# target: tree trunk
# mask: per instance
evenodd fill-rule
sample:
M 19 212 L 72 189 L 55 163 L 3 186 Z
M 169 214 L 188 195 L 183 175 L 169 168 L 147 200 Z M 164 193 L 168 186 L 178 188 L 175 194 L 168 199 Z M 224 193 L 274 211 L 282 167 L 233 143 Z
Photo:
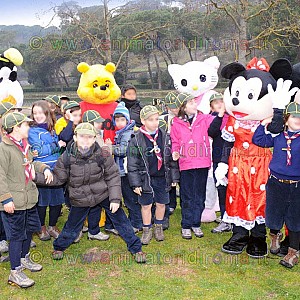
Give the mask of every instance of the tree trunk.
M 62 73 L 62 78 L 64 81 L 67 87 L 69 87 L 69 84 L 65 74 L 63 70 L 61 69 L 60 68 L 61 75 Z
M 125 69 L 123 75 L 123 84 L 125 85 L 127 83 L 128 69 L 128 55 L 129 57 L 128 50 L 125 55 L 125 59 L 124 66 Z
M 160 68 L 158 59 L 156 54 L 154 52 L 154 56 L 156 65 L 157 73 L 158 89 L 161 90 L 162 88 L 161 74 L 161 70 Z
M 240 29 L 238 33 L 237 44 L 237 58 L 240 64 L 246 65 L 246 58 L 248 50 L 247 30 L 247 22 L 244 14 L 242 14 L 240 20 L 239 25 L 240 23 Z
M 147 61 L 148 71 L 150 78 L 152 90 L 154 90 L 154 82 L 151 68 L 150 59 L 150 54 L 148 54 L 146 59 Z
M 108 0 L 103 0 L 104 10 L 104 19 L 105 37 L 105 51 L 106 63 L 111 62 L 112 60 L 111 46 L 110 31 L 109 19 Z

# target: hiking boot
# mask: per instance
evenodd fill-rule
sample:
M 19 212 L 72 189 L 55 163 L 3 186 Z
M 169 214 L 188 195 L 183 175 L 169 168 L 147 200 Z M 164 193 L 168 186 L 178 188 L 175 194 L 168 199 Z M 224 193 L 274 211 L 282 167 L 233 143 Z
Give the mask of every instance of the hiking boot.
M 83 233 L 82 232 L 81 230 L 77 237 L 74 241 L 73 243 L 79 243 L 81 238 L 82 238 Z
M 204 235 L 200 227 L 192 227 L 192 230 L 196 237 L 201 238 L 204 236 Z
M 51 237 L 48 232 L 45 225 L 43 227 L 42 225 L 41 231 L 42 232 L 38 233 L 39 239 L 42 241 L 46 241 L 51 239 Z
M 24 273 L 23 272 L 23 268 L 21 265 L 19 268 L 18 266 L 15 270 L 11 270 L 8 280 L 8 282 L 10 285 L 17 286 L 21 288 L 27 288 L 33 286 L 35 283 L 32 279 L 28 278 L 26 274 Z
M 192 239 L 191 229 L 184 229 L 182 227 L 181 231 L 181 234 L 183 239 Z
M 32 272 L 37 272 L 41 271 L 43 267 L 39 264 L 32 261 L 30 257 L 30 254 L 28 254 L 24 257 L 26 258 L 21 258 L 21 266 L 26 269 L 30 270 Z
M 52 252 L 52 256 L 53 260 L 62 260 L 64 256 L 64 252 L 63 251 L 55 250 Z
M 2 240 L 1 242 L 0 240 L 0 253 L 5 253 L 9 251 L 8 244 L 6 240 Z
M 154 236 L 157 241 L 163 241 L 164 239 L 163 227 L 162 224 L 155 224 L 154 227 Z
M 100 231 L 98 234 L 94 235 L 93 235 L 89 233 L 88 234 L 88 239 L 91 240 L 96 240 L 103 241 L 108 240 L 110 236 L 106 234 L 105 234 Z
M 134 254 L 133 253 L 134 258 L 137 263 L 146 263 L 146 253 L 145 253 L 141 251 L 139 252 L 138 252 Z
M 143 227 L 143 231 L 141 239 L 141 241 L 143 245 L 147 245 L 149 244 L 151 240 L 153 235 L 153 231 L 152 227 Z
M 175 209 L 176 208 L 169 208 L 169 214 L 172 215 L 174 213 Z
M 115 229 L 105 229 L 106 232 L 111 233 L 118 236 L 119 234 L 117 230 Z
M 246 253 L 252 258 L 258 259 L 260 258 L 264 258 L 268 253 L 268 247 L 266 242 L 266 238 L 265 236 L 257 237 L 250 235 L 249 241 L 246 249 Z
M 36 246 L 36 243 L 32 240 L 31 239 L 30 248 L 36 248 L 37 244 Z
M 82 231 L 84 233 L 88 232 L 88 227 L 87 226 L 83 226 Z
M 271 233 L 270 234 L 271 241 L 270 246 L 270 252 L 275 255 L 279 253 L 280 251 L 280 243 L 282 239 L 283 235 L 282 232 L 278 232 L 277 234 Z
M 0 252 L 0 263 L 7 262 L 9 261 L 9 256 L 2 256 Z
M 284 258 L 280 260 L 280 264 L 288 268 L 293 268 L 297 263 L 298 265 L 299 255 L 299 250 L 294 249 L 290 247 L 288 249 L 288 253 Z
M 230 223 L 222 222 L 224 221 L 220 222 L 218 226 L 211 230 L 212 233 L 217 233 L 230 232 L 232 229 L 232 225 Z
M 57 239 L 60 233 L 60 230 L 56 227 L 58 226 L 50 226 L 49 225 L 48 230 L 49 235 L 55 239 Z
M 230 254 L 235 255 L 242 253 L 244 249 L 247 245 L 249 240 L 249 235 L 237 232 L 235 232 L 229 240 L 223 245 L 221 250 L 226 253 Z

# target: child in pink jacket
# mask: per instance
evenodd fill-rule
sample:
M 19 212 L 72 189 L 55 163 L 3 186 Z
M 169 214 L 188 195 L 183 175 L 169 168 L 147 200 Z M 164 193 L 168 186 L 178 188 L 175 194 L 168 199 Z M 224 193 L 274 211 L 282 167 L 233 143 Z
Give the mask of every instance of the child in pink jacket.
M 176 101 L 180 102 L 180 107 L 178 116 L 173 119 L 171 130 L 172 150 L 173 160 L 179 160 L 180 175 L 180 192 L 182 219 L 181 223 L 182 231 L 182 238 L 187 239 L 192 239 L 192 230 L 196 237 L 200 238 L 204 236 L 200 227 L 201 223 L 201 216 L 204 209 L 204 205 L 206 194 L 206 186 L 209 168 L 211 167 L 211 151 L 209 137 L 214 135 L 215 131 L 219 131 L 222 123 L 223 116 L 225 112 L 225 106 L 222 110 L 216 117 L 207 114 L 203 114 L 197 111 L 197 104 L 192 96 L 182 94 L 178 94 Z

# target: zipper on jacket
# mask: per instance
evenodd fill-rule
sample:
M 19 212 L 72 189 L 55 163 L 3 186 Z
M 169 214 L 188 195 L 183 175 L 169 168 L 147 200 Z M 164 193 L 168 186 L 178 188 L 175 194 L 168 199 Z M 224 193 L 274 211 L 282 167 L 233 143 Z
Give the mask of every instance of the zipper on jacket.
M 149 172 L 149 170 L 144 157 L 143 152 L 140 151 L 141 156 L 143 160 L 146 170 L 147 175 L 149 180 L 149 187 L 151 188 L 153 196 L 154 198 L 154 191 L 151 185 L 151 178 Z M 137 143 L 138 149 L 140 149 L 139 145 L 138 140 L 136 137 L 135 135 L 135 138 Z

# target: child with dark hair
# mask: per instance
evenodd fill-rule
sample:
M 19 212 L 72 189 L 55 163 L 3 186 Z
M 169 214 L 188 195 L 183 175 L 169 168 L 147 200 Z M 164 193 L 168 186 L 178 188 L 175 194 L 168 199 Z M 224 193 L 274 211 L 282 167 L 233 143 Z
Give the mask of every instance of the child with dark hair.
M 135 123 L 137 127 L 141 127 L 142 123 L 140 117 L 140 112 L 142 108 L 140 102 L 137 98 L 137 91 L 134 85 L 129 84 L 125 85 L 121 88 L 121 101 L 125 103 L 125 106 L 128 110 L 130 115 L 130 119 L 135 121 Z
M 32 151 L 36 151 L 37 155 L 34 159 L 34 161 L 40 161 L 47 165 L 52 170 L 54 167 L 60 154 L 61 148 L 67 146 L 64 141 L 59 140 L 54 130 L 55 121 L 55 117 L 53 113 L 50 109 L 46 101 L 42 100 L 34 103 L 32 107 L 32 115 L 33 123 L 29 131 L 28 141 L 31 146 Z M 45 241 L 50 240 L 52 236 L 55 240 L 57 238 L 60 232 L 56 225 L 61 212 L 62 206 L 64 202 L 64 193 L 63 188 L 54 188 L 38 186 L 39 196 L 38 206 L 38 211 L 42 228 L 41 232 L 39 232 L 39 236 L 40 240 Z M 47 207 L 49 207 L 49 228 L 46 227 L 45 222 Z

